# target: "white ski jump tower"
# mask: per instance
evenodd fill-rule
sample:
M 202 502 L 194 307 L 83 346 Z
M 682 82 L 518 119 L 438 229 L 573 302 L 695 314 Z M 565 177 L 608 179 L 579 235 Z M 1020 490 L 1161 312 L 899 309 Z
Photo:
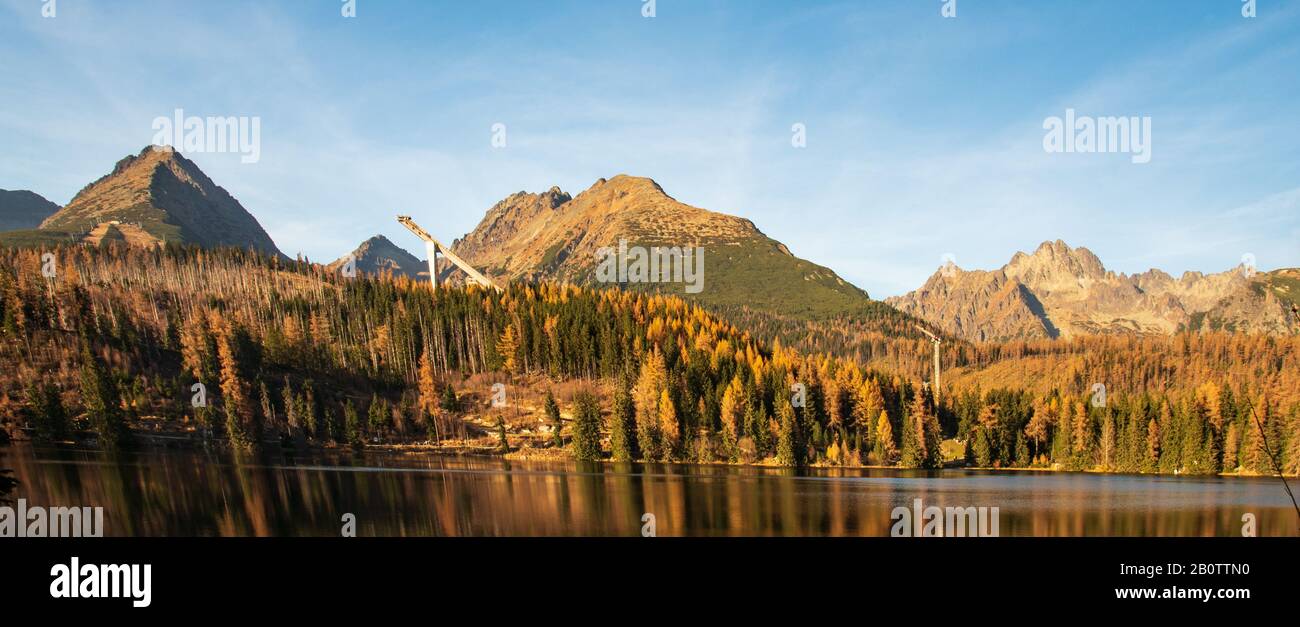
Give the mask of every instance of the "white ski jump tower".
M 940 351 L 941 339 L 917 322 L 915 326 L 927 336 L 928 336 L 933 346 L 933 376 L 932 389 L 934 398 L 937 404 L 939 398 L 940 390 Z
M 410 216 L 399 215 L 396 220 L 425 242 L 428 260 L 432 289 L 436 292 L 438 288 L 437 267 L 437 257 L 440 253 L 464 272 L 471 280 L 480 285 L 502 291 L 501 287 L 480 273 L 458 256 L 452 253 L 450 249 L 434 238 L 414 222 Z

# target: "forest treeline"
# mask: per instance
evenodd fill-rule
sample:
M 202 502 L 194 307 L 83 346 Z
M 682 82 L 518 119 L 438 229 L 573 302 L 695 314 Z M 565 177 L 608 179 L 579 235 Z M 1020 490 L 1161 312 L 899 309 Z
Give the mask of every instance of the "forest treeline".
M 1300 402 L 1300 357 L 1296 338 L 1203 331 L 1164 336 L 1106 335 L 1079 336 L 1068 339 L 1038 339 L 979 344 L 945 336 L 941 351 L 945 384 L 959 389 L 973 387 L 1026 389 L 1045 396 L 1055 390 L 1087 390 L 1099 382 L 1114 391 L 1136 394 L 1147 392 L 1187 394 L 1207 382 L 1263 391 L 1284 408 Z M 817 320 L 799 319 L 746 309 L 727 311 L 727 318 L 760 339 L 777 339 L 801 352 L 831 354 L 911 378 L 929 379 L 932 366 L 930 341 L 916 329 L 917 319 L 879 303 L 853 315 Z
M 1290 472 L 1300 471 L 1300 408 L 1294 396 L 1297 339 L 1204 334 L 1142 339 L 1098 338 L 1068 343 L 954 346 L 944 359 L 989 370 L 1026 355 L 1052 360 L 1051 374 L 1032 385 L 959 383 L 936 396 L 923 384 L 929 345 L 911 336 L 866 338 L 874 354 L 859 360 L 757 341 L 756 334 L 679 297 L 554 284 L 513 284 L 504 291 L 452 286 L 433 294 L 424 283 L 392 277 L 342 277 L 319 266 L 235 250 L 170 246 L 151 250 L 112 246 L 0 251 L 0 351 L 11 366 L 1 380 L 0 410 L 10 429 L 57 441 L 86 430 L 106 446 L 124 445 L 135 432 L 193 427 L 200 434 L 249 448 L 277 441 L 285 444 L 444 441 L 467 437 L 466 414 L 492 414 L 459 398 L 457 384 L 476 374 L 602 381 L 612 394 L 574 398 L 568 448 L 575 457 L 679 461 L 937 467 L 955 455 L 974 465 L 1194 473 L 1229 471 L 1270 472 L 1269 449 Z M 1110 392 L 1100 403 L 1089 377 L 1104 368 Z M 881 368 L 891 355 L 904 367 Z M 503 445 L 507 425 L 496 417 Z

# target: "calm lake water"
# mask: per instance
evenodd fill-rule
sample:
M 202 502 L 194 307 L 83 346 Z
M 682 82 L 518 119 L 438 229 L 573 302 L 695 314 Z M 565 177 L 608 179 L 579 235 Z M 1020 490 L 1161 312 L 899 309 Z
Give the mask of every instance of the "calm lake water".
M 632 464 L 525 463 L 483 458 L 454 458 L 423 455 L 324 453 L 294 456 L 275 452 L 240 458 L 204 451 L 153 451 L 117 455 L 18 445 L 0 447 L 0 467 L 12 468 L 21 484 L 13 497 L 27 499 L 29 506 L 103 506 L 106 536 L 338 536 L 345 512 L 356 515 L 358 536 L 487 536 L 640 535 L 643 513 L 654 513 L 658 535 L 809 536 L 889 536 L 892 510 L 921 498 L 924 506 L 999 507 L 1001 536 L 1240 536 L 1243 513 L 1254 513 L 1260 536 L 1297 535 L 1297 518 L 1278 478 L 1185 477 L 972 471 L 812 470 L 798 473 L 782 469 Z

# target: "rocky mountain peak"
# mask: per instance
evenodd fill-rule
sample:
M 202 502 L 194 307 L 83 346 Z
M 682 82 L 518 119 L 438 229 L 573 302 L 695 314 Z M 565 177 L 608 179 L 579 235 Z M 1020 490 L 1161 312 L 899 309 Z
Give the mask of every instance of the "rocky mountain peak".
M 455 252 L 484 273 L 499 280 L 544 279 L 579 282 L 592 282 L 600 250 L 626 241 L 630 246 L 682 248 L 699 246 L 705 248 L 710 286 L 701 297 L 729 305 L 764 306 L 774 310 L 793 311 L 816 308 L 841 312 L 868 302 L 867 294 L 826 269 L 793 256 L 786 247 L 764 235 L 747 219 L 699 208 L 675 200 L 652 178 L 620 174 L 607 179 L 601 178 L 572 198 L 555 187 L 542 194 L 515 193 L 493 206 L 474 230 L 452 245 Z M 773 272 L 765 274 L 760 268 L 768 268 Z M 680 285 L 663 288 L 681 290 Z
M 105 222 L 131 225 L 162 241 L 194 243 L 205 246 L 251 247 L 272 254 L 281 254 L 269 236 L 254 217 L 224 189 L 217 185 L 194 163 L 170 147 L 151 145 L 118 161 L 111 172 L 82 189 L 69 204 L 42 222 L 40 229 L 86 235 Z
M 355 262 L 355 268 L 358 273 L 377 274 L 391 273 L 396 276 L 415 277 L 422 272 L 427 273 L 427 263 L 394 243 L 381 233 L 364 240 L 350 255 Z M 327 266 L 331 271 L 336 271 L 344 267 L 349 259 L 349 255 L 344 255 Z
M 945 331 L 975 341 L 1000 340 L 1105 333 L 1161 334 L 1202 327 L 1207 319 L 1214 328 L 1263 329 L 1269 332 L 1285 332 L 1290 326 L 1277 311 L 1284 297 L 1271 301 L 1258 295 L 1267 293 L 1261 288 L 1251 288 L 1252 280 L 1242 267 L 1208 276 L 1199 272 L 1185 272 L 1177 279 L 1158 268 L 1130 276 L 1107 271 L 1098 257 L 1085 247 L 1072 248 L 1060 239 L 1044 242 L 1030 254 L 1017 251 L 1002 269 L 990 272 L 940 268 L 921 289 L 888 301 L 903 311 L 927 320 Z M 1007 285 L 1015 284 L 1020 294 L 1013 299 Z M 1286 284 L 1282 279 L 1269 279 L 1278 285 Z
M 1106 275 L 1106 270 L 1098 257 L 1085 247 L 1072 248 L 1062 240 L 1058 239 L 1054 241 L 1045 241 L 1030 255 L 1018 252 L 1004 268 L 1008 275 L 1020 279 L 1028 285 L 1038 282 L 1053 283 L 1067 283 L 1103 279 Z
M 590 195 L 602 198 L 616 197 L 618 198 L 633 197 L 639 202 L 654 204 L 666 202 L 676 202 L 657 182 L 650 178 L 620 174 L 608 179 L 602 178 L 597 180 L 591 187 L 579 194 L 579 198 Z

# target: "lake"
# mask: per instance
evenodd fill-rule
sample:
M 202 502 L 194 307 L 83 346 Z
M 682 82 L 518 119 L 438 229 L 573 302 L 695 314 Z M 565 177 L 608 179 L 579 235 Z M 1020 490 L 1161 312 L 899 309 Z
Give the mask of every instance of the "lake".
M 12 468 L 21 483 L 12 498 L 26 498 L 29 506 L 103 506 L 106 536 L 339 536 L 345 514 L 354 514 L 358 536 L 639 536 L 644 513 L 652 513 L 659 536 L 889 536 L 893 509 L 921 499 L 924 507 L 998 507 L 1001 536 L 1240 536 L 1243 513 L 1255 514 L 1259 536 L 1297 535 L 1297 517 L 1279 479 L 1264 477 L 1209 477 L 949 470 L 932 472 L 876 469 L 781 469 L 721 466 L 552 463 L 378 452 L 317 452 L 301 455 L 276 452 L 245 456 L 199 450 L 154 450 L 114 455 L 17 444 L 0 448 L 0 467 Z

